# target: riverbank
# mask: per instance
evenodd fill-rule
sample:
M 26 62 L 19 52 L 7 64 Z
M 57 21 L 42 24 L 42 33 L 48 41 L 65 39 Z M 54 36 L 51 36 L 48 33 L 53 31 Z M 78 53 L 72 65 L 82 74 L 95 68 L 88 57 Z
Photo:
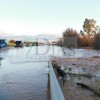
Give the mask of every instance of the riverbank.
M 100 55 L 98 51 L 97 52 L 95 51 L 90 51 L 91 55 L 87 55 L 86 57 L 86 55 L 88 51 L 89 50 L 83 50 L 86 52 L 82 53 L 84 52 L 81 53 L 84 54 L 82 58 L 82 55 L 78 57 L 74 56 L 75 57 L 70 57 L 66 56 L 62 57 L 52 57 L 52 61 L 54 61 L 59 65 L 63 67 L 66 71 L 66 72 L 80 74 L 85 74 L 90 76 L 92 77 L 86 77 L 78 75 L 71 74 L 67 74 L 67 78 L 65 84 L 64 82 L 63 91 L 64 95 L 66 100 L 100 100 L 100 97 L 94 94 L 94 93 L 87 89 L 83 88 L 82 87 L 77 85 L 77 83 L 82 83 L 96 90 L 100 93 L 100 75 L 99 77 L 100 73 Z M 78 55 L 80 55 L 79 53 Z

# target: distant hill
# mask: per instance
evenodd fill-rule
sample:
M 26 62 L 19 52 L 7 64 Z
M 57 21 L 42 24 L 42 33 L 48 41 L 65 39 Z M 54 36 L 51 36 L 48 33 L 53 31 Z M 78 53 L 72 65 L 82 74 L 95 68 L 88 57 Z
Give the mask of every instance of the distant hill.
M 42 42 L 46 40 L 45 39 L 51 42 L 52 41 L 54 41 L 59 40 L 57 39 L 61 37 L 56 35 L 50 34 L 39 34 L 37 35 L 33 35 L 35 36 L 30 35 L 26 35 L 16 36 L 12 36 L 8 35 L 10 36 L 4 35 L 0 35 L 0 39 L 7 39 L 8 41 L 12 39 L 17 40 L 28 41 L 32 41 L 30 42 L 36 41 L 37 38 L 38 40 L 38 41 Z

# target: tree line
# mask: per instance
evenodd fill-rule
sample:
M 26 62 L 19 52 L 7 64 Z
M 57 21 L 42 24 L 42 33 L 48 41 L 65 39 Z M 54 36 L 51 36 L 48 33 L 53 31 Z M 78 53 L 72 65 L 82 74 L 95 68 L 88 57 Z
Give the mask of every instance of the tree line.
M 63 33 L 63 42 L 62 39 L 60 39 L 57 41 L 57 45 L 61 46 L 63 43 L 64 40 L 65 42 L 65 38 L 68 37 L 76 37 L 77 39 L 78 48 L 79 47 L 90 47 L 94 49 L 100 50 L 100 26 L 95 23 L 97 22 L 93 19 L 88 19 L 86 18 L 83 24 L 83 30 L 80 30 L 80 32 L 78 32 L 74 29 L 71 28 L 67 28 Z

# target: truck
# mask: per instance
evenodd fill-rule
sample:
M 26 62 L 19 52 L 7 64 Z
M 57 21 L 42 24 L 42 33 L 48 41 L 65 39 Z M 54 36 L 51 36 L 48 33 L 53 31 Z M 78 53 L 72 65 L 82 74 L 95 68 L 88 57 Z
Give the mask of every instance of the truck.
M 0 48 L 6 47 L 8 44 L 7 45 L 7 40 L 5 39 L 0 39 Z
M 22 46 L 22 41 L 15 41 L 15 47 L 22 47 L 23 45 Z

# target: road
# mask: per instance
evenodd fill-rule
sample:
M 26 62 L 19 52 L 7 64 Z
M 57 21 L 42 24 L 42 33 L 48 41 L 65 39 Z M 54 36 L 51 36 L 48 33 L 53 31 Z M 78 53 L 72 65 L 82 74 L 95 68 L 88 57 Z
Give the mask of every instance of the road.
M 8 48 L 4 50 L 1 50 L 0 55 L 1 64 L 0 69 L 0 100 L 47 100 L 49 99 L 48 76 L 49 69 L 48 68 L 48 62 L 47 62 L 50 52 L 53 53 L 52 48 L 50 48 L 43 46 L 44 47 L 39 46 L 41 47 L 32 47 L 14 48 Z

